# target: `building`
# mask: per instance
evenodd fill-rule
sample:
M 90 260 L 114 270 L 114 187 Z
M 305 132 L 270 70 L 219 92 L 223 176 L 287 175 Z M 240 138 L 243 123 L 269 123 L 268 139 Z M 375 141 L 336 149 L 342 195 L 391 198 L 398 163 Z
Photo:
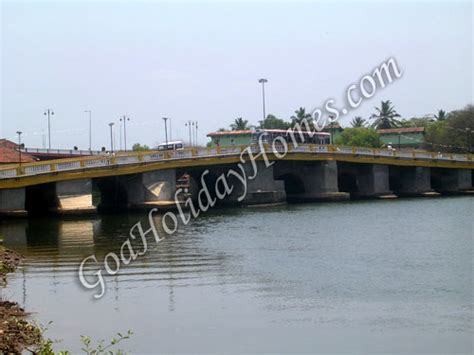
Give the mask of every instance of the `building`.
M 262 141 L 265 142 L 272 142 L 277 137 L 284 137 L 286 141 L 291 141 L 292 137 L 288 137 L 288 130 L 270 129 L 258 129 L 256 130 L 224 131 L 212 132 L 207 135 L 212 140 L 208 144 L 208 146 L 213 147 L 236 146 L 254 144 L 258 142 L 261 136 L 263 136 Z M 305 133 L 304 143 L 313 144 L 330 144 L 330 134 L 323 132 L 317 132 L 311 137 Z M 295 133 L 295 139 L 300 143 L 300 134 Z
M 390 145 L 396 149 L 420 149 L 424 148 L 425 142 L 425 127 L 407 127 L 405 128 L 401 128 L 381 129 L 377 131 L 385 145 Z
M 0 139 L 0 165 L 13 164 L 18 164 L 20 161 L 20 156 L 18 148 L 18 144 L 17 144 L 6 139 Z M 21 160 L 24 164 L 38 160 L 31 155 L 27 153 L 21 153 Z

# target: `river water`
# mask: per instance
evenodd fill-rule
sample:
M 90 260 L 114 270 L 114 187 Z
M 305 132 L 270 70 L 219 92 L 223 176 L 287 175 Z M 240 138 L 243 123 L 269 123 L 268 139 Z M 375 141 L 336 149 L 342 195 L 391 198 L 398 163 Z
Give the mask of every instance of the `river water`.
M 56 349 L 80 350 L 80 335 L 90 335 L 94 338 L 109 338 L 117 332 L 131 329 L 135 334 L 119 347 L 137 353 L 247 353 L 251 352 L 290 353 L 374 352 L 413 353 L 473 353 L 473 197 L 451 197 L 290 205 L 275 207 L 222 209 L 209 211 L 157 244 L 155 248 L 121 269 L 117 275 L 105 277 L 107 291 L 100 301 L 93 298 L 94 290 L 87 290 L 80 285 L 77 274 L 78 266 L 84 257 L 93 254 L 101 261 L 106 253 L 118 250 L 127 237 L 132 226 L 140 220 L 147 227 L 147 213 L 101 215 L 85 219 L 52 218 L 2 222 L 0 228 L 7 246 L 27 256 L 24 266 L 8 278 L 8 287 L 2 295 L 19 302 L 42 324 L 53 321 L 47 333 L 51 338 L 62 339 Z

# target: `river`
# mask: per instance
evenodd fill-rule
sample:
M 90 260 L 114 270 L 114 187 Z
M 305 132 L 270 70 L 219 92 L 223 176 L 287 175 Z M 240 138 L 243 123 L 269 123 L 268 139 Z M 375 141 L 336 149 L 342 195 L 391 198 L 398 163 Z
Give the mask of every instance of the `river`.
M 93 299 L 94 290 L 86 290 L 78 281 L 78 266 L 84 257 L 96 253 L 98 260 L 111 251 L 118 251 L 135 222 L 147 220 L 147 213 L 110 214 L 84 218 L 48 218 L 4 221 L 0 223 L 0 234 L 4 234 L 5 246 L 26 255 L 24 266 L 8 278 L 8 288 L 2 292 L 9 299 L 18 301 L 42 324 L 52 321 L 46 335 L 63 341 L 55 346 L 76 353 L 81 349 L 80 335 L 109 339 L 117 332 L 133 331 L 134 335 L 119 347 L 134 353 L 245 353 L 252 352 L 283 353 L 382 352 L 405 353 L 473 353 L 473 197 L 461 197 L 408 199 L 289 205 L 276 207 L 215 209 L 202 215 L 120 270 L 119 274 L 106 277 L 107 291 L 102 299 Z

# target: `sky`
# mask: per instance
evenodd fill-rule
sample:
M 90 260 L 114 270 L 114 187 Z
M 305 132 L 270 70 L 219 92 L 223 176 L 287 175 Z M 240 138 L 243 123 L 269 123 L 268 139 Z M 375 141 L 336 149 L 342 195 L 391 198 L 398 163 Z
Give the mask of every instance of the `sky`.
M 137 142 L 153 146 L 165 139 L 163 117 L 172 117 L 172 139 L 188 139 L 188 131 L 184 124 L 189 120 L 198 121 L 198 142 L 205 145 L 207 133 L 229 125 L 239 116 L 254 124 L 262 119 L 262 94 L 258 78 L 266 77 L 266 112 L 287 119 L 300 107 L 312 110 L 331 98 L 342 100 L 348 87 L 390 57 L 395 58 L 404 75 L 354 110 L 341 117 L 340 124 L 347 125 L 354 116 L 369 117 L 382 100 L 391 100 L 399 113 L 406 118 L 435 113 L 438 109 L 455 110 L 473 102 L 473 9 L 471 1 L 209 1 L 47 1 L 1 0 L 0 137 L 16 140 L 16 131 L 20 130 L 26 146 L 42 148 L 47 142 L 47 120 L 43 110 L 50 108 L 56 113 L 51 119 L 52 147 L 70 149 L 74 146 L 87 150 L 89 142 L 88 110 L 92 110 L 92 149 L 110 145 L 109 122 L 115 122 L 116 147 L 119 143 L 119 118 L 124 115 L 130 117 L 127 127 L 128 147 Z

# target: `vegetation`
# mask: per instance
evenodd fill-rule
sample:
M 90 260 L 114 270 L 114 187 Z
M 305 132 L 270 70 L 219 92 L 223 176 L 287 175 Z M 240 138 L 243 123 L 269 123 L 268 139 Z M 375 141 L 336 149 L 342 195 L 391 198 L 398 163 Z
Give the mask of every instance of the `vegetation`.
M 117 333 L 116 337 L 112 338 L 106 345 L 104 340 L 98 340 L 94 346 L 91 336 L 80 336 L 83 346 L 81 349 L 83 353 L 90 355 L 114 355 L 112 354 L 120 355 L 127 354 L 121 348 L 114 351 L 111 349 L 123 341 L 130 338 L 133 332 L 129 330 L 126 334 Z M 51 355 L 55 355 L 53 348 L 54 344 L 59 342 L 49 338 L 45 338 L 43 334 L 47 331 L 47 327 L 38 326 L 41 336 L 41 340 L 32 350 L 28 349 L 32 354 Z M 73 353 L 67 350 L 58 351 L 58 355 L 69 355 Z M 52 323 L 51 321 L 48 325 Z
M 443 121 L 447 119 L 447 115 L 445 111 L 443 110 L 438 110 L 438 112 L 435 116 L 435 118 L 439 121 Z
M 350 123 L 353 128 L 357 128 L 366 127 L 367 124 L 366 120 L 359 116 L 356 116 Z
M 301 124 L 301 123 L 304 119 L 308 119 L 306 120 L 310 121 L 312 117 L 311 114 L 307 113 L 306 112 L 305 108 L 301 107 L 299 109 L 295 111 L 295 114 L 297 114 L 290 117 L 291 121 L 291 126 L 295 125 L 296 123 Z
M 414 117 L 408 120 L 404 119 L 400 121 L 399 122 L 399 127 L 403 128 L 414 127 L 426 127 L 430 125 L 430 124 L 434 122 L 434 119 L 427 117 Z
M 395 118 L 400 116 L 396 111 L 390 100 L 382 101 L 380 108 L 375 106 L 376 113 L 372 114 L 370 118 L 375 119 L 372 124 L 372 128 L 379 129 L 385 129 L 394 128 L 399 126 L 399 121 Z
M 473 144 L 472 137 L 474 129 L 474 105 L 467 105 L 464 109 L 451 112 L 447 115 L 445 119 L 439 120 L 433 123 L 427 127 L 425 135 L 425 141 L 427 145 L 427 149 L 443 152 L 464 153 L 473 151 L 472 146 Z
M 231 124 L 230 127 L 232 131 L 247 130 L 249 129 L 248 120 L 245 120 L 241 117 L 239 117 L 234 120 L 234 123 Z
M 145 145 L 140 145 L 139 143 L 135 143 L 132 147 L 132 150 L 135 151 L 146 151 L 150 150 L 149 146 Z
M 264 119 L 266 120 L 259 121 L 259 128 L 266 129 L 280 129 L 285 130 L 289 128 L 290 128 L 291 124 L 290 123 L 271 114 L 270 114 Z
M 356 128 L 346 128 L 336 140 L 334 143 L 344 145 L 361 147 L 380 148 L 383 144 L 378 133 L 372 128 L 365 128 L 360 127 Z

